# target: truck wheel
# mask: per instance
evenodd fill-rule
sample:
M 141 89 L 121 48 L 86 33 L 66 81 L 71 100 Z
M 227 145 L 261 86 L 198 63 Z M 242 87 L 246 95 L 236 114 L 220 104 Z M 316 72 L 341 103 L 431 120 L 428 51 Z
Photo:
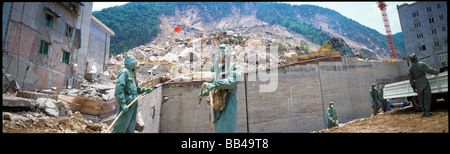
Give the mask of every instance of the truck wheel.
M 411 101 L 413 105 L 413 106 L 417 111 L 421 112 L 421 105 L 419 101 L 417 96 L 413 96 L 415 97 L 410 97 L 409 96 L 408 101 Z

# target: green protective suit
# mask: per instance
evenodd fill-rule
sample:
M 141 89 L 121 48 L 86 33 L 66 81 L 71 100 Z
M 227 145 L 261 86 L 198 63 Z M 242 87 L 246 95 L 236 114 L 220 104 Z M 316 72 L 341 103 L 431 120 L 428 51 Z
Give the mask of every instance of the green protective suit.
M 237 113 L 237 105 L 238 105 L 236 93 L 238 89 L 237 87 L 241 74 L 240 66 L 236 63 L 232 63 L 230 60 L 231 54 L 231 48 L 227 45 L 220 45 L 221 49 L 228 50 L 225 54 L 225 64 L 219 65 L 217 64 L 221 58 L 217 58 L 214 65 L 221 70 L 214 70 L 213 66 L 210 71 L 214 72 L 214 77 L 218 79 L 213 79 L 213 81 L 209 87 L 212 87 L 216 89 L 221 90 L 232 89 L 226 97 L 225 106 L 221 112 L 214 110 L 214 119 L 216 120 L 214 124 L 216 133 L 233 133 L 235 132 Z M 223 72 L 226 72 L 226 74 L 221 76 L 219 75 Z M 204 94 L 209 95 L 206 91 Z M 227 67 L 228 71 L 225 71 Z
M 369 93 L 370 95 L 371 106 L 373 111 L 373 114 L 376 115 L 378 114 L 378 111 L 381 105 L 379 98 L 379 96 L 378 91 L 373 87 L 376 87 L 376 84 L 373 84 L 371 89 Z
M 388 107 L 388 103 L 386 99 L 384 99 L 383 92 L 384 90 L 383 89 L 385 88 L 381 87 L 379 91 L 378 90 L 380 100 L 381 108 L 383 111 L 384 112 L 386 112 Z
M 118 109 L 118 114 L 123 110 L 122 105 L 124 104 L 128 105 L 140 94 L 145 92 L 149 92 L 152 90 L 149 88 L 144 88 L 138 87 L 135 80 L 133 71 L 136 61 L 135 57 L 131 55 L 126 56 L 124 61 L 125 67 L 119 73 L 116 80 L 115 94 L 114 95 L 116 99 L 116 109 Z M 119 117 L 117 121 L 114 125 L 114 129 L 111 133 L 134 133 L 135 129 L 136 117 L 137 113 L 138 101 L 129 107 L 127 112 L 122 113 L 121 117 Z
M 332 108 L 333 102 L 330 102 L 329 104 L 329 108 L 327 110 L 328 127 L 329 128 L 330 128 L 334 127 L 339 126 L 338 121 L 337 112 L 335 108 L 333 106 Z
M 412 63 L 412 64 L 409 68 L 408 74 L 411 87 L 418 94 L 419 102 L 421 105 L 422 110 L 422 114 L 426 115 L 430 115 L 429 109 L 430 111 L 431 97 L 431 91 L 430 86 L 428 80 L 425 75 L 427 74 L 425 73 L 434 74 L 438 74 L 439 70 L 431 68 L 431 67 L 421 62 L 418 62 L 416 55 L 414 53 L 409 56 L 409 57 Z

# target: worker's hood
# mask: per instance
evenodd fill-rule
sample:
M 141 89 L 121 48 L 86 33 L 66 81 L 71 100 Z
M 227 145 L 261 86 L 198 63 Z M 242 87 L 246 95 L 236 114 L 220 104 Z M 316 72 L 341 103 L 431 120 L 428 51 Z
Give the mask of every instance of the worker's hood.
M 417 57 L 415 53 L 411 53 L 413 54 L 409 55 L 409 58 L 412 63 L 416 63 L 417 61 Z
M 133 55 L 129 55 L 125 57 L 125 62 L 124 60 L 125 68 L 126 68 L 130 70 L 131 71 L 133 71 L 134 65 L 135 67 L 136 59 Z
M 231 61 L 231 48 L 230 46 L 226 44 L 223 44 L 219 46 L 219 49 L 217 53 L 217 57 L 214 63 L 214 67 L 213 65 L 215 71 L 214 76 L 214 81 L 219 81 L 223 79 L 218 75 L 221 73 L 221 71 L 224 64 L 225 66 L 225 71 L 226 72 L 225 78 L 229 78 L 228 77 L 233 74 L 227 72 L 231 72 L 232 72 Z M 225 59 L 225 63 L 222 63 L 222 59 L 223 55 Z

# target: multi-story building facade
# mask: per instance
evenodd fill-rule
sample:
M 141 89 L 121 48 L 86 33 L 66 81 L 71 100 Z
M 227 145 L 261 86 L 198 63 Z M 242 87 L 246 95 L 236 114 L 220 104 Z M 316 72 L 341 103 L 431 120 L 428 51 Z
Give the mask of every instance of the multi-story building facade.
M 109 55 L 110 49 L 110 38 L 115 35 L 115 33 L 103 23 L 94 16 L 92 14 L 91 19 L 89 41 L 87 59 L 91 62 L 87 68 L 89 69 L 90 67 L 95 66 L 97 70 L 97 73 L 103 73 L 104 70 L 103 67 L 108 60 L 110 53 Z
M 423 2 L 418 2 L 411 4 L 403 4 L 397 7 L 401 25 L 406 50 L 408 55 L 409 55 L 415 52 L 419 60 L 428 64 L 434 68 L 438 68 L 442 67 L 440 62 L 444 60 L 448 64 L 447 52 L 448 50 L 448 40 L 447 11 L 447 1 L 425 1 Z
M 100 22 L 91 18 L 92 10 L 92 2 L 3 2 L 2 17 L 2 65 L 5 73 L 10 74 L 15 81 L 21 86 L 23 90 L 45 89 L 50 87 L 65 88 L 79 84 L 83 79 L 86 72 L 86 62 L 94 55 L 100 55 L 102 64 L 104 60 L 104 54 L 109 52 L 109 38 L 113 32 L 101 26 L 91 25 L 93 21 L 96 23 Z M 89 41 L 96 41 L 97 37 L 91 36 L 98 33 L 103 33 L 101 39 L 95 44 L 90 45 Z

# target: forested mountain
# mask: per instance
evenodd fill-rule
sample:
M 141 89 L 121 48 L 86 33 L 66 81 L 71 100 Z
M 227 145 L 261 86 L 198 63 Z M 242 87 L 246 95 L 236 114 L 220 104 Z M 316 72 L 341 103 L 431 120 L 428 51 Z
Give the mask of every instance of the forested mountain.
M 256 18 L 271 25 L 279 25 L 285 27 L 294 32 L 302 35 L 311 42 L 321 46 L 327 41 L 333 37 L 344 37 L 350 46 L 364 46 L 356 52 L 361 52 L 368 57 L 372 59 L 383 57 L 389 57 L 390 53 L 385 35 L 381 34 L 375 30 L 362 25 L 355 21 L 348 18 L 333 10 L 312 5 L 293 5 L 284 3 L 266 2 L 132 2 L 124 5 L 108 8 L 92 13 L 115 32 L 117 35 L 111 38 L 111 53 L 114 55 L 125 52 L 137 46 L 150 42 L 157 36 L 160 31 L 159 25 L 161 22 L 158 17 L 163 14 L 166 15 L 175 15 L 175 10 L 184 10 L 194 6 L 200 9 L 197 17 L 201 18 L 206 23 L 216 21 L 233 15 L 237 13 L 243 16 L 256 14 Z M 404 47 L 402 33 L 394 34 L 394 42 L 400 58 L 406 56 Z

